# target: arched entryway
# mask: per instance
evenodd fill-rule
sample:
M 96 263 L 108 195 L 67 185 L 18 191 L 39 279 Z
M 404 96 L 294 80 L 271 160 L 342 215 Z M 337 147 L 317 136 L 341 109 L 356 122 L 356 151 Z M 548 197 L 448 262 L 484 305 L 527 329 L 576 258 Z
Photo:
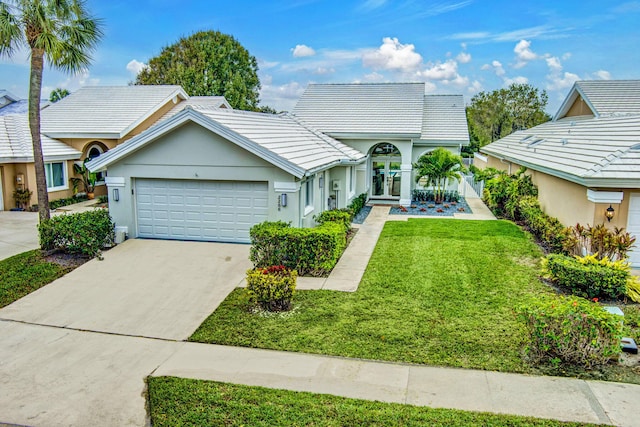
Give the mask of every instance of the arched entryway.
M 373 147 L 371 151 L 371 172 L 372 170 L 370 196 L 373 199 L 400 199 L 401 192 L 402 169 L 401 171 L 402 159 L 399 149 L 395 145 L 388 143 L 380 143 Z
M 108 150 L 104 145 L 96 141 L 94 141 L 86 146 L 86 150 L 85 161 L 91 160 L 98 157 L 104 153 Z M 104 177 L 102 172 L 98 172 L 96 175 L 96 182 L 104 182 Z

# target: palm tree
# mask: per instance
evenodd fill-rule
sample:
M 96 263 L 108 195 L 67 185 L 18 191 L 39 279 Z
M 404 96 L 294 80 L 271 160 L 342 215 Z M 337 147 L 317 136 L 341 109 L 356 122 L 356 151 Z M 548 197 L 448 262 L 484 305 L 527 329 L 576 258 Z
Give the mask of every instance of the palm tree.
M 422 178 L 426 178 L 428 184 L 434 187 L 435 202 L 440 203 L 443 201 L 444 193 L 447 183 L 453 179 L 461 181 L 461 172 L 465 170 L 463 163 L 462 158 L 441 147 L 429 153 L 422 155 L 413 166 L 416 171 L 416 182 L 420 181 Z
M 87 67 L 91 61 L 90 53 L 95 47 L 102 36 L 101 21 L 91 16 L 86 9 L 84 0 L 9 0 L 0 2 L 0 56 L 10 56 L 23 47 L 28 47 L 30 51 L 29 111 L 29 123 L 32 138 L 40 223 L 50 218 L 45 171 L 42 152 L 40 126 L 40 105 L 44 60 L 53 67 L 72 73 L 80 71 Z

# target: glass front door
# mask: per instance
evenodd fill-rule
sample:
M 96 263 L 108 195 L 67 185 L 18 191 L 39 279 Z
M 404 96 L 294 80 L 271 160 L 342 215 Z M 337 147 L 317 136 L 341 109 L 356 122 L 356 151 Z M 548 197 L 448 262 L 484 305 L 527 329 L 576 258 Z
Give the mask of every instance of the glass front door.
M 384 159 L 378 158 L 374 158 L 372 162 L 372 179 L 371 196 L 379 198 L 399 198 L 401 190 L 401 163 L 395 158 L 390 158 Z

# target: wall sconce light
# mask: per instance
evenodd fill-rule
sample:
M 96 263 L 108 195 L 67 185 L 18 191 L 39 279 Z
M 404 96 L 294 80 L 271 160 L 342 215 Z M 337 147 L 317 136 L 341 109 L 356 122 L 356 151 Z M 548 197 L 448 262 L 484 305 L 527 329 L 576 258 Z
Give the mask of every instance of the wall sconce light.
M 285 207 L 287 206 L 287 195 L 286 193 L 282 193 L 280 196 L 280 206 Z
M 609 223 L 614 216 L 615 212 L 615 211 L 611 204 L 610 205 L 606 210 L 605 212 L 605 216 L 607 219 Z
M 321 176 L 319 178 L 319 187 L 321 190 L 324 186 L 324 178 L 325 177 Z
M 118 200 L 119 202 L 119 189 L 115 188 L 112 192 L 113 200 L 117 202 Z

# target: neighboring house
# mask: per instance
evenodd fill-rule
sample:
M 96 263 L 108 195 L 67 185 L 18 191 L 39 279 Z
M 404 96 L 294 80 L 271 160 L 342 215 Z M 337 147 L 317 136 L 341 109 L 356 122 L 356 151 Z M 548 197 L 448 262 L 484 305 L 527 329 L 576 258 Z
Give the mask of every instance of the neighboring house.
M 28 112 L 28 100 L 17 97 L 9 92 L 5 90 L 0 90 L 0 116 L 3 116 L 13 114 L 22 114 Z
M 192 98 L 176 106 L 149 129 L 89 163 L 90 170 L 108 172 L 106 183 L 109 188 L 110 212 L 120 230 L 132 237 L 249 242 L 249 227 L 264 220 L 282 220 L 303 228 L 314 225 L 314 216 L 333 207 L 344 208 L 358 194 L 369 191 L 372 198 L 409 204 L 413 185 L 412 164 L 420 155 L 443 145 L 455 152 L 469 142 L 462 96 L 425 96 L 425 84 L 310 85 L 292 114 L 264 114 L 214 108 Z
M 314 225 L 313 217 L 327 208 L 327 200 L 337 182 L 340 190 L 354 194 L 353 169 L 367 159 L 364 154 L 303 124 L 294 116 L 287 114 L 273 115 L 190 105 L 146 131 L 89 163 L 88 167 L 96 171 L 107 170 L 110 202 L 110 213 L 120 230 L 125 231 L 131 236 L 167 239 L 249 242 L 249 230 L 252 225 L 267 220 L 282 220 L 301 227 Z
M 357 193 L 367 192 L 372 200 L 394 201 L 402 205 L 409 205 L 411 201 L 411 192 L 415 185 L 412 165 L 422 155 L 440 147 L 444 147 L 459 155 L 462 146 L 469 145 L 469 139 L 463 95 L 425 95 L 425 83 L 389 83 L 385 84 L 310 84 L 295 107 L 293 114 L 320 131 L 366 154 L 368 158 L 357 170 Z M 347 200 L 339 201 L 339 207 L 343 207 Z
M 49 198 L 53 200 L 71 196 L 74 190 L 70 182 L 74 163 L 97 157 L 148 128 L 175 107 L 183 103 L 196 102 L 222 108 L 231 108 L 223 97 L 189 97 L 180 86 L 124 86 L 120 87 L 84 87 L 41 111 L 41 129 Z M 16 206 L 11 193 L 20 186 L 35 192 L 30 203 L 37 203 L 35 173 L 29 128 L 23 126 L 27 119 L 26 109 L 7 121 L 0 131 L 2 135 L 0 142 L 0 164 L 0 190 L 4 196 L 0 208 L 7 210 Z M 100 174 L 96 194 L 106 194 L 103 178 Z M 0 101 L 16 99 L 5 91 Z M 65 157 L 61 157 L 58 153 L 62 146 L 66 146 Z M 0 116 L 5 109 L 10 108 L 11 104 L 0 109 Z M 22 126 L 8 124 L 18 121 Z
M 564 225 L 587 224 L 605 224 L 611 227 L 624 227 L 640 241 L 640 80 L 615 81 L 582 81 L 576 82 L 554 118 L 550 121 L 527 130 L 519 131 L 481 148 L 481 155 L 476 156 L 474 162 L 480 168 L 488 166 L 514 173 L 521 166 L 526 166 L 539 190 L 539 200 L 546 213 L 559 219 Z M 634 267 L 640 267 L 640 250 L 636 246 L 629 259 Z M 610 222 L 606 221 L 605 212 L 610 205 L 615 212 Z

